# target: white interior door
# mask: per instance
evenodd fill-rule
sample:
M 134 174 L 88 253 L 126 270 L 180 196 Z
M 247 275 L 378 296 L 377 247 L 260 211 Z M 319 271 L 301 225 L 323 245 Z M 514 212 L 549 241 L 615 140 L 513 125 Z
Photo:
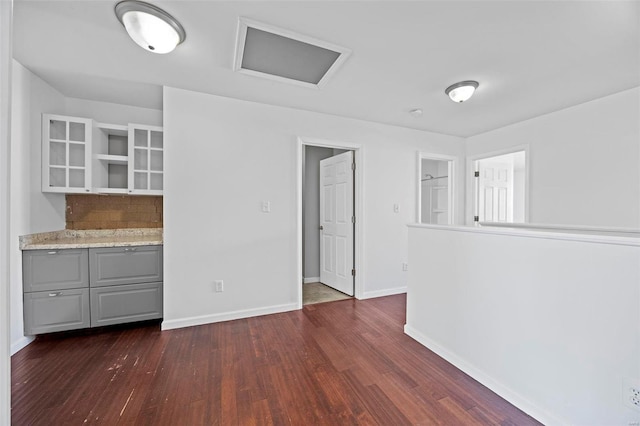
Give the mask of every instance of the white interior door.
M 320 161 L 320 281 L 324 284 L 351 296 L 354 294 L 353 277 L 353 234 L 354 230 L 353 219 L 354 213 L 353 190 L 353 152 L 349 151 Z
M 513 222 L 513 179 L 514 173 L 513 166 L 513 162 L 505 161 L 498 162 L 488 159 L 478 161 L 477 171 L 478 187 L 478 211 L 479 221 L 483 222 Z

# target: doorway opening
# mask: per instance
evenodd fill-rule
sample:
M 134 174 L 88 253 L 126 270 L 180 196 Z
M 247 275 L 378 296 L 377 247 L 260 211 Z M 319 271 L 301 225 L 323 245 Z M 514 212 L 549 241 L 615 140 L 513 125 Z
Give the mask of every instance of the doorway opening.
M 361 215 L 362 201 L 360 160 L 362 153 L 360 147 L 356 145 L 317 140 L 299 139 L 298 150 L 298 299 L 300 308 L 305 304 L 359 297 L 362 293 L 361 284 L 357 273 L 358 267 L 361 263 Z
M 480 158 L 473 162 L 473 175 L 475 192 L 474 213 L 474 222 L 524 223 L 528 221 L 528 201 L 527 154 L 525 149 L 512 152 Z
M 454 157 L 437 155 L 424 153 L 418 153 L 418 188 L 417 223 L 429 224 L 450 225 L 454 223 L 455 165 L 456 160 Z

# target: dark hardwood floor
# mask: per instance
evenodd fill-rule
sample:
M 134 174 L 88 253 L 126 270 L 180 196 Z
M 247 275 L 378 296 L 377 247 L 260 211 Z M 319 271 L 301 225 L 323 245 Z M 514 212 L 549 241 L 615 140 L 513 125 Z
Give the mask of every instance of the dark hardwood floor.
M 424 424 L 468 425 L 475 424 L 529 425 L 537 422 L 404 334 L 405 295 L 399 295 L 362 301 L 348 300 L 306 306 L 298 311 L 162 332 L 157 324 L 134 328 L 123 328 L 39 338 L 12 358 L 12 422 L 16 425 L 146 424 L 151 425 L 333 425 L 366 424 L 393 425 Z

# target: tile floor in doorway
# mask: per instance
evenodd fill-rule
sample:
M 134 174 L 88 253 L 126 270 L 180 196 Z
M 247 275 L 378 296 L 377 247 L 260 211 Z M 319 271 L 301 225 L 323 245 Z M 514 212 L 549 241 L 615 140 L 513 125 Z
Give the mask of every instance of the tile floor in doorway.
M 303 305 L 313 304 L 334 301 L 348 299 L 352 298 L 352 297 L 318 282 L 314 283 L 303 284 Z

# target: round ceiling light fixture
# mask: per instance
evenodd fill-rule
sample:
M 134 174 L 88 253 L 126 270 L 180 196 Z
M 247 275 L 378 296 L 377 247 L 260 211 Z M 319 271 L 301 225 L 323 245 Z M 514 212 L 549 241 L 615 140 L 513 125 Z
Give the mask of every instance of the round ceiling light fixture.
M 116 4 L 115 9 L 115 14 L 135 43 L 150 52 L 162 54 L 168 53 L 175 49 L 176 46 L 184 41 L 186 37 L 186 32 L 180 23 L 168 13 L 154 5 L 145 2 L 134 0 L 125 0 Z
M 460 103 L 466 101 L 472 96 L 479 85 L 480 84 L 476 81 L 469 80 L 456 83 L 448 87 L 445 91 L 452 101 Z

